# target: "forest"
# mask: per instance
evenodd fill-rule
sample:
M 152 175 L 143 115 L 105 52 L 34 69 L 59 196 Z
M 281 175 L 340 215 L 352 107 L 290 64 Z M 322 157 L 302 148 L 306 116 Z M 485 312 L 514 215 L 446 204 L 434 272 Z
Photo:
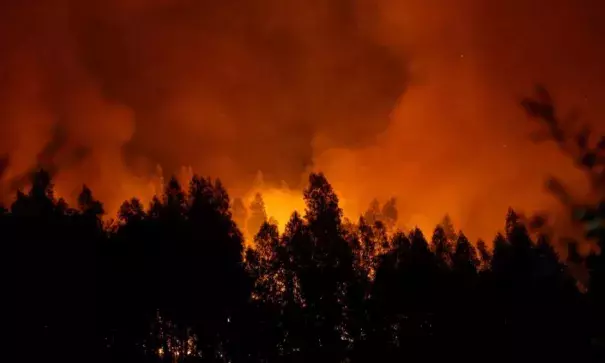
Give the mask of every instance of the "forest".
M 236 207 L 220 180 L 194 176 L 186 186 L 172 178 L 148 207 L 135 198 L 123 203 L 116 223 L 103 224 L 103 204 L 84 186 L 74 207 L 54 195 L 52 176 L 45 170 L 34 172 L 29 190 L 17 192 L 15 201 L 1 212 L 5 314 L 3 325 L 14 339 L 9 350 L 25 361 L 97 360 L 101 362 L 379 362 L 397 361 L 422 362 L 464 361 L 469 362 L 602 362 L 605 358 L 605 260 L 598 248 L 588 256 L 580 256 L 572 242 L 564 256 L 557 250 L 551 236 L 537 228 L 547 220 L 525 217 L 511 208 L 502 220 L 503 231 L 490 241 L 469 241 L 463 231 L 456 231 L 447 219 L 430 231 L 400 231 L 393 226 L 398 215 L 393 200 L 382 206 L 375 204 L 357 222 L 344 219 L 336 193 L 323 173 L 310 173 L 304 194 L 305 212 L 293 213 L 282 234 L 267 217 L 260 194 L 252 205 Z M 595 191 L 603 187 L 601 163 L 602 142 L 592 147 L 582 133 L 567 138 L 561 130 L 547 93 L 539 91 L 536 97 L 523 101 L 528 115 L 542 122 L 548 135 L 563 146 L 571 142 L 575 148 L 561 148 L 565 152 L 581 152 L 578 164 L 594 182 Z M 585 238 L 605 248 L 604 195 L 596 192 L 593 205 L 581 207 L 577 223 L 588 226 Z M 251 248 L 243 242 L 242 224 L 257 231 Z M 549 184 L 557 197 L 566 195 L 556 180 Z M 586 279 L 579 278 L 577 270 L 586 271 Z M 570 204 L 570 213 L 579 210 Z

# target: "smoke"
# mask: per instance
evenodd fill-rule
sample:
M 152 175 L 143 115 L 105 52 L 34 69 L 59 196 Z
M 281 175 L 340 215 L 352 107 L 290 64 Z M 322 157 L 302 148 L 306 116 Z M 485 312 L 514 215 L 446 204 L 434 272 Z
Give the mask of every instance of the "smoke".
M 52 129 L 59 123 L 67 135 L 65 150 L 76 144 L 90 148 L 91 156 L 80 165 L 60 165 L 59 179 L 74 181 L 67 193 L 80 181 L 88 182 L 101 197 L 133 191 L 143 186 L 134 176 L 149 177 L 159 163 L 167 173 L 176 172 L 183 165 L 190 165 L 200 173 L 220 176 L 236 188 L 251 182 L 257 171 L 262 170 L 266 180 L 285 181 L 295 185 L 312 160 L 312 139 L 320 133 L 330 136 L 332 145 L 351 147 L 368 143 L 377 132 L 386 129 L 388 114 L 405 87 L 406 69 L 401 58 L 370 39 L 356 27 L 356 10 L 352 1 L 102 1 L 52 1 L 4 2 L 2 6 L 2 72 L 6 80 L 2 86 L 5 136 L 3 147 L 10 155 L 9 177 L 18 176 L 38 163 L 36 159 L 52 137 Z
M 349 209 L 363 210 L 374 196 L 381 198 L 397 196 L 401 219 L 429 230 L 439 221 L 445 211 L 449 212 L 458 228 L 462 228 L 472 236 L 489 237 L 503 226 L 503 217 L 509 205 L 529 213 L 539 210 L 551 211 L 559 225 L 569 217 L 552 196 L 544 192 L 544 181 L 547 174 L 557 175 L 571 185 L 579 198 L 585 195 L 587 186 L 583 177 L 552 143 L 534 145 L 529 137 L 537 126 L 529 122 L 518 105 L 522 96 L 531 93 L 536 82 L 545 82 L 554 95 L 560 110 L 566 111 L 577 105 L 582 112 L 579 119 L 597 126 L 597 121 L 604 116 L 602 86 L 605 80 L 603 43 L 605 27 L 599 20 L 605 11 L 598 1 L 551 1 L 547 4 L 539 0 L 489 1 L 472 0 L 456 1 L 393 1 L 380 1 L 380 15 L 373 32 L 377 39 L 393 48 L 405 48 L 411 56 L 412 83 L 391 114 L 391 122 L 376 144 L 362 149 L 334 148 L 326 152 L 316 153 L 315 166 L 326 171 L 337 190 L 358 203 Z
M 541 190 L 546 172 L 564 173 L 574 183 L 573 167 L 552 148 L 533 145 L 526 139 L 531 127 L 516 104 L 539 80 L 547 83 L 566 108 L 576 104 L 598 116 L 602 99 L 599 88 L 605 79 L 601 41 L 604 27 L 599 20 L 603 13 L 596 0 L 552 0 L 546 6 L 539 0 L 480 1 L 414 0 L 94 0 L 5 1 L 0 3 L 0 151 L 10 155 L 4 180 L 11 180 L 41 164 L 40 157 L 53 158 L 58 192 L 70 199 L 84 182 L 114 211 L 120 201 L 133 195 L 148 196 L 155 190 L 149 182 L 159 164 L 167 175 L 190 165 L 197 173 L 221 177 L 235 196 L 248 193 L 259 169 L 268 188 L 278 188 L 284 180 L 296 193 L 309 169 L 323 170 L 343 198 L 345 211 L 352 216 L 360 214 L 373 198 L 397 197 L 401 220 L 430 229 L 448 211 L 457 225 L 473 235 L 490 234 L 502 225 L 504 213 L 510 204 L 529 210 L 551 208 L 555 202 Z M 55 144 L 57 126 L 65 135 L 55 153 L 46 156 L 49 144 Z M 74 157 L 83 148 L 86 156 Z

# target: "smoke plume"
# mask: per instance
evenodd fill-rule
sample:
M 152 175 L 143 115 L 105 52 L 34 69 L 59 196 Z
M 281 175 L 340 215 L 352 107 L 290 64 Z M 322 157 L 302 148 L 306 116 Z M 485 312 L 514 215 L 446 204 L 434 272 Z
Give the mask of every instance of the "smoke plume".
M 508 205 L 528 210 L 552 208 L 555 202 L 541 190 L 546 173 L 563 173 L 571 184 L 581 178 L 554 147 L 533 145 L 527 138 L 532 129 L 517 102 L 537 81 L 546 82 L 565 109 L 577 104 L 585 113 L 581 116 L 589 122 L 603 115 L 601 85 L 605 83 L 602 8 L 597 0 L 509 0 L 505 1 L 449 0 L 89 0 L 34 0 L 0 2 L 0 151 L 9 156 L 3 183 L 17 185 L 24 174 L 40 165 L 56 170 L 57 193 L 71 199 L 85 182 L 110 211 L 131 195 L 146 197 L 155 190 L 150 182 L 160 164 L 165 174 L 178 173 L 184 165 L 201 174 L 221 177 L 235 196 L 249 193 L 257 172 L 261 170 L 266 189 L 277 188 L 284 182 L 297 194 L 308 170 L 323 170 L 342 196 L 345 212 L 352 216 L 360 214 L 373 198 L 397 197 L 401 221 L 430 228 L 448 211 L 456 224 L 472 235 L 490 234 L 501 226 Z

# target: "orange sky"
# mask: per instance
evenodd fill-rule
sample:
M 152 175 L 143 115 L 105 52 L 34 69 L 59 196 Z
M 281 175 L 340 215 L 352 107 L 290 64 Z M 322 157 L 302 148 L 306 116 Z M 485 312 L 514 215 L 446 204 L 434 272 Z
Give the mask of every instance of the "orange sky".
M 547 84 L 565 111 L 577 105 L 586 121 L 595 123 L 603 114 L 605 74 L 604 9 L 598 0 L 542 0 L 231 0 L 219 1 L 179 0 L 35 0 L 0 2 L 0 151 L 11 155 L 7 179 L 31 168 L 39 151 L 48 143 L 53 125 L 60 124 L 68 131 L 65 153 L 79 145 L 92 150 L 84 163 L 62 167 L 57 177 L 58 191 L 69 198 L 83 181 L 114 211 L 122 200 L 133 195 L 146 196 L 153 192 L 150 181 L 159 163 L 166 174 L 178 172 L 185 165 L 202 174 L 221 177 L 235 196 L 249 195 L 258 171 L 262 171 L 269 213 L 283 220 L 287 209 L 302 208 L 297 196 L 309 170 L 323 170 L 342 196 L 346 214 L 354 218 L 375 198 L 397 197 L 403 223 L 428 228 L 446 212 L 472 236 L 489 235 L 501 226 L 508 205 L 527 210 L 546 209 L 556 211 L 556 202 L 542 191 L 543 177 L 549 172 L 561 174 L 582 193 L 572 166 L 551 147 L 532 145 L 526 138 L 532 127 L 517 106 L 519 98 L 531 91 L 535 81 Z M 291 190 L 278 189 L 285 181 Z

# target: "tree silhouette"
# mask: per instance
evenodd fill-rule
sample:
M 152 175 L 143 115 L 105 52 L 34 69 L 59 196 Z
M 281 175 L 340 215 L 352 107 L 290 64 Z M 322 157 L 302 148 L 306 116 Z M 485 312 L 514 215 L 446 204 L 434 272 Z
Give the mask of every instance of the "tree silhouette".
M 305 314 L 313 325 L 307 327 L 308 331 L 307 339 L 311 345 L 308 349 L 309 355 L 304 359 L 343 359 L 347 341 L 346 320 L 348 292 L 354 280 L 355 274 L 353 252 L 343 233 L 342 220 L 342 211 L 338 205 L 339 200 L 331 186 L 323 174 L 310 174 L 309 182 L 303 193 L 306 206 L 304 218 L 308 226 L 311 248 L 311 258 L 299 274 L 302 294 L 306 305 Z
M 368 224 L 373 225 L 378 221 L 382 221 L 383 217 L 379 202 L 377 199 L 373 199 L 367 209 L 363 216 L 364 219 Z
M 383 219 L 382 223 L 383 222 L 388 231 L 392 231 L 395 227 L 397 223 L 399 214 L 397 207 L 397 202 L 396 198 L 392 197 L 385 202 L 381 210 L 381 214 Z
M 553 141 L 558 145 L 563 154 L 572 159 L 578 168 L 584 172 L 591 185 L 590 200 L 575 200 L 562 181 L 551 176 L 547 181 L 547 189 L 569 209 L 573 219 L 585 235 L 587 239 L 595 241 L 599 251 L 603 251 L 605 247 L 605 206 L 605 160 L 605 136 L 595 136 L 588 124 L 576 127 L 577 116 L 574 112 L 570 116 L 562 118 L 557 109 L 550 93 L 543 86 L 538 86 L 533 97 L 527 97 L 522 100 L 521 104 L 530 118 L 539 122 L 542 127 L 542 136 L 539 141 Z M 593 251 L 586 260 L 586 266 L 590 276 L 590 280 L 588 292 L 595 305 L 595 317 L 598 321 L 596 345 L 601 352 L 601 357 L 605 356 L 605 308 L 605 281 L 604 277 L 605 265 L 605 258 L 603 253 Z
M 264 202 L 260 193 L 256 193 L 253 200 L 250 205 L 248 209 L 249 211 L 249 215 L 247 223 L 247 229 L 248 233 L 255 235 L 261 227 L 268 219 Z
M 447 213 L 443 218 L 439 224 L 443 229 L 447 240 L 450 244 L 454 244 L 457 240 L 457 235 L 452 221 L 450 216 Z
M 311 174 L 303 194 L 306 206 L 303 216 L 294 211 L 281 236 L 276 225 L 267 219 L 260 194 L 249 211 L 261 222 L 253 242 L 244 250 L 243 236 L 233 216 L 243 203 L 232 201 L 220 181 L 194 175 L 185 189 L 172 177 L 146 209 L 137 198 L 122 203 L 116 225 L 108 230 L 103 222 L 103 205 L 85 185 L 72 208 L 55 196 L 49 173 L 37 172 L 28 191 L 18 192 L 10 210 L 0 211 L 0 224 L 7 258 L 5 278 L 9 301 L 7 321 L 18 348 L 26 359 L 61 359 L 94 357 L 104 362 L 270 362 L 473 361 L 481 362 L 546 361 L 599 362 L 602 358 L 603 309 L 598 291 L 600 254 L 594 253 L 585 259 L 572 253 L 563 261 L 547 234 L 537 233 L 519 213 L 510 208 L 504 219 L 503 233 L 496 235 L 491 249 L 482 241 L 472 245 L 462 230 L 454 234 L 451 223 L 440 223 L 434 230 L 429 242 L 421 230 L 399 231 L 385 225 L 385 211 L 371 224 L 362 216 L 356 224 L 344 221 L 337 194 L 323 174 Z M 587 264 L 591 277 L 587 294 L 579 290 L 569 260 Z
M 444 268 L 450 264 L 452 259 L 453 247 L 451 240 L 448 238 L 444 229 L 441 225 L 438 225 L 433 232 L 433 235 L 431 241 L 431 248 L 435 255 L 438 261 L 442 266 Z

